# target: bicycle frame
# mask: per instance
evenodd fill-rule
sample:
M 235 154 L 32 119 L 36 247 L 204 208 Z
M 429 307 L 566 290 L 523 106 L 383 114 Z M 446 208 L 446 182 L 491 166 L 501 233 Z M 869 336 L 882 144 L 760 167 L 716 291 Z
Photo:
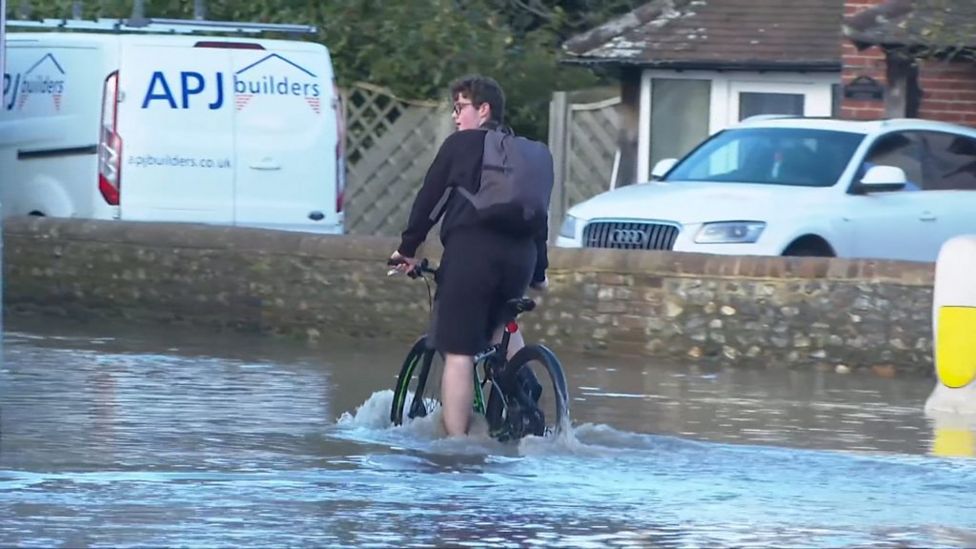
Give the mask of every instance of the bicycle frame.
M 474 381 L 475 385 L 474 408 L 479 414 L 485 414 L 486 408 L 483 387 L 489 380 L 497 387 L 495 380 L 500 376 L 508 362 L 507 352 L 512 334 L 518 331 L 518 323 L 511 319 L 505 325 L 500 342 L 491 346 L 474 356 Z M 482 364 L 482 378 L 478 376 L 478 364 Z

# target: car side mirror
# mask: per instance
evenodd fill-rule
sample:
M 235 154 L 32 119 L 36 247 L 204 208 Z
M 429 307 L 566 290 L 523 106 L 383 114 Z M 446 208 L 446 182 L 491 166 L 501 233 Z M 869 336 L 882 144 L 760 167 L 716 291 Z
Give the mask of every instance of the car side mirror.
M 861 183 L 865 185 L 888 185 L 907 184 L 907 176 L 902 168 L 892 166 L 878 165 L 871 167 L 861 179 Z
M 870 167 L 859 182 L 859 187 L 862 192 L 876 192 L 898 190 L 903 189 L 908 182 L 906 174 L 903 169 L 895 166 L 878 165 Z
M 673 158 L 666 158 L 657 162 L 653 168 L 651 174 L 651 180 L 659 180 L 669 171 L 670 171 L 677 162 L 677 159 Z

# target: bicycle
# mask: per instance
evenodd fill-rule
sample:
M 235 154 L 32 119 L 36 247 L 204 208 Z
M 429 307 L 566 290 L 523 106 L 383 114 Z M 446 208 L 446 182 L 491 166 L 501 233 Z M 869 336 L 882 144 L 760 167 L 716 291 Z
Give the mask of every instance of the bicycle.
M 531 298 L 523 297 L 507 301 L 503 310 L 504 328 L 501 341 L 491 345 L 474 357 L 474 411 L 486 418 L 490 436 L 500 441 L 518 440 L 528 435 L 543 436 L 556 435 L 569 426 L 569 410 L 567 385 L 563 369 L 554 353 L 544 345 L 538 344 L 527 345 L 508 360 L 507 353 L 511 335 L 519 329 L 517 319 L 520 314 L 534 310 L 536 303 Z M 437 368 L 443 368 L 443 357 L 429 344 L 426 333 L 414 343 L 402 364 L 396 383 L 390 415 L 393 425 L 402 425 L 405 411 L 408 419 L 426 417 L 440 407 Z M 407 275 L 411 278 L 423 278 L 429 287 L 425 274 L 436 275 L 437 271 L 425 258 Z M 550 381 L 548 391 L 540 381 L 540 374 Z M 486 385 L 489 398 L 484 398 Z

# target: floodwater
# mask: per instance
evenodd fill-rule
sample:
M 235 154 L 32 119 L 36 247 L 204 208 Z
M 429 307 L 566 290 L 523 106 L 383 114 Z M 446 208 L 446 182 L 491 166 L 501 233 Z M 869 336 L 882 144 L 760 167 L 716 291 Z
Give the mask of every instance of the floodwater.
M 387 419 L 392 387 L 405 345 L 375 342 L 344 342 L 310 346 L 284 341 L 164 327 L 146 328 L 13 319 L 5 327 L 0 388 L 0 546 L 404 546 L 483 545 L 605 547 L 789 546 L 966 547 L 976 546 L 976 466 L 973 422 L 927 418 L 921 409 L 935 381 L 802 371 L 708 370 L 636 360 L 562 356 L 571 388 L 572 430 L 555 439 L 529 439 L 508 446 L 487 439 L 477 425 L 469 438 L 444 439 L 435 416 L 393 429 Z

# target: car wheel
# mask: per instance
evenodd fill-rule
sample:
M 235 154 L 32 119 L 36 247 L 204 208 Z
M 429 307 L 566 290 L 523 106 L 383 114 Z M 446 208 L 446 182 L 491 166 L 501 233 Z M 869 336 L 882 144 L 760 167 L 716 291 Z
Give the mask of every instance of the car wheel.
M 783 252 L 783 256 L 810 257 L 834 257 L 834 254 L 828 250 L 818 247 L 805 245 L 803 246 L 792 246 Z

